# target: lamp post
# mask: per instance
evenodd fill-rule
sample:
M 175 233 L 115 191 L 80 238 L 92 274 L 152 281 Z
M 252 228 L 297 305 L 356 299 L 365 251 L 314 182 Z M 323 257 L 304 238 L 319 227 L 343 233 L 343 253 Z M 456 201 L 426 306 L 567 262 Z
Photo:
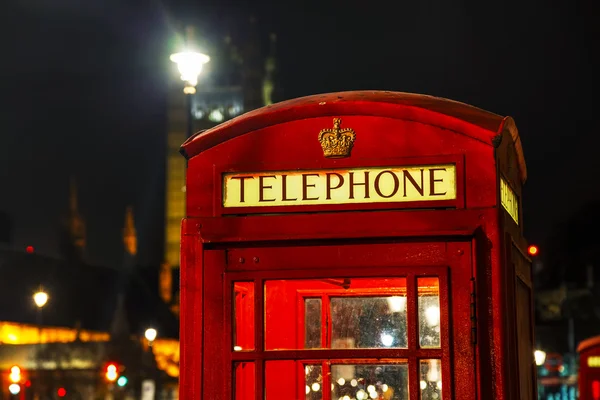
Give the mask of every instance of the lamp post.
M 150 327 L 144 331 L 144 336 L 148 343 L 148 347 L 144 353 L 142 353 L 142 357 L 143 368 L 146 372 L 144 377 L 142 380 L 142 399 L 154 399 L 155 394 L 158 386 L 160 387 L 159 377 L 156 373 L 156 370 L 154 366 L 154 355 L 152 345 L 157 336 L 157 329 Z
M 39 331 L 38 336 L 39 341 L 41 344 L 42 315 L 43 308 L 48 301 L 49 297 L 47 293 L 41 289 L 33 295 L 34 302 L 38 308 L 37 323 Z
M 153 341 L 156 339 L 157 335 L 157 330 L 153 328 L 149 328 L 145 331 L 144 335 L 147 340 L 148 340 L 149 346 L 152 346 Z
M 196 88 L 198 81 L 198 77 L 202 71 L 204 65 L 210 61 L 210 57 L 208 55 L 192 50 L 190 40 L 191 42 L 191 30 L 188 30 L 188 48 L 181 52 L 175 53 L 170 56 L 170 60 L 177 65 L 181 80 L 185 82 L 183 90 L 186 96 L 187 120 L 187 137 L 189 137 L 193 134 L 192 113 L 192 97 L 196 92 Z
M 43 307 L 48 303 L 49 297 L 47 293 L 41 288 L 33 295 L 34 304 L 38 307 L 37 317 L 38 333 L 38 348 L 36 354 L 36 363 L 37 369 L 36 374 L 38 378 L 35 386 L 36 390 L 35 389 L 34 399 L 38 399 L 39 395 L 38 391 L 40 386 L 41 374 L 41 370 L 40 355 L 42 348 L 42 337 L 43 311 Z

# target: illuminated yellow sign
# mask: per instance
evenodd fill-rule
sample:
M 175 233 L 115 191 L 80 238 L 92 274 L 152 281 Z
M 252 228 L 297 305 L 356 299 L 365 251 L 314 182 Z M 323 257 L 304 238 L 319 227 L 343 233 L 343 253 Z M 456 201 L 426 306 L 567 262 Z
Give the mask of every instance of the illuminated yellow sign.
M 516 196 L 510 187 L 505 180 L 501 178 L 500 181 L 500 189 L 501 203 L 503 207 L 516 223 L 519 224 L 519 206 L 518 201 Z
M 589 367 L 600 367 L 600 356 L 592 356 L 588 357 L 587 363 Z
M 456 199 L 456 168 L 454 164 L 402 167 L 387 167 L 294 171 L 247 173 L 224 173 L 223 178 L 223 206 L 227 208 L 236 207 L 253 207 L 342 204 L 377 203 L 447 200 Z

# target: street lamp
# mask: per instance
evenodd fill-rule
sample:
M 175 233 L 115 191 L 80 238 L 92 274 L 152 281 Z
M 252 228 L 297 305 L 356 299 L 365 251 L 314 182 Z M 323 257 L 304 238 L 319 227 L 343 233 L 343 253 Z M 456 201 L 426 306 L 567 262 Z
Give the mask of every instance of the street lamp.
M 187 137 L 191 136 L 193 132 L 192 119 L 192 95 L 196 93 L 196 86 L 198 82 L 198 77 L 202 71 L 204 65 L 210 61 L 210 57 L 208 55 L 189 49 L 171 55 L 170 60 L 177 65 L 178 70 L 180 74 L 181 80 L 185 82 L 185 85 L 183 91 L 186 94 L 187 110 L 188 115 L 187 120 Z M 191 39 L 192 31 L 188 29 L 188 38 L 187 36 L 188 46 Z
M 150 344 L 156 339 L 157 335 L 157 330 L 153 328 L 147 328 L 144 335 Z
M 36 353 L 36 357 L 37 370 L 36 372 L 38 381 L 41 379 L 41 364 L 40 360 L 42 347 L 42 333 L 43 313 L 42 315 L 43 308 L 47 303 L 49 299 L 48 295 L 41 287 L 33 296 L 34 302 L 38 308 L 37 320 L 38 330 L 38 349 Z M 36 382 L 35 388 L 36 398 L 37 396 L 37 391 L 39 387 L 39 383 L 40 382 Z
M 33 295 L 33 297 L 34 301 L 37 306 L 37 307 L 41 309 L 47 302 L 49 297 L 47 293 L 42 290 L 41 290 L 37 292 Z
M 44 290 L 40 288 L 40 290 L 36 292 L 33 296 L 34 302 L 38 308 L 37 320 L 38 330 L 38 336 L 40 344 L 41 342 L 42 319 L 42 314 L 43 308 L 47 303 L 49 299 L 48 294 Z
M 210 61 L 210 57 L 202 53 L 188 50 L 170 55 L 170 60 L 176 64 L 180 74 L 181 80 L 185 82 L 184 93 L 189 94 L 195 94 L 195 88 L 198 82 L 198 77 L 203 69 L 203 65 Z
M 546 352 L 545 352 L 541 350 L 535 350 L 534 353 L 535 362 L 537 366 L 541 366 L 544 364 L 546 357 Z

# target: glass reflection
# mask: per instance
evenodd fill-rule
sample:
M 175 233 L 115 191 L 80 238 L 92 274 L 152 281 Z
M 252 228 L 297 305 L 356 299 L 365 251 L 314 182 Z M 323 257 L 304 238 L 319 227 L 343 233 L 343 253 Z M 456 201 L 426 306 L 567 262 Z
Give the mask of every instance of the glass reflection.
M 441 364 L 441 360 L 437 359 L 432 359 L 428 360 L 420 360 L 420 386 L 421 400 L 442 400 L 442 385 Z
M 322 388 L 323 382 L 322 365 L 305 365 L 305 386 L 306 400 L 321 400 L 323 396 L 323 392 Z
M 312 348 L 321 348 L 322 344 L 321 343 L 321 315 L 322 311 L 321 306 L 321 298 L 310 298 L 305 300 L 305 348 L 309 349 Z
M 311 400 L 323 400 L 324 376 L 322 365 L 311 362 L 306 363 L 298 360 L 270 360 L 265 363 L 265 396 L 266 400 L 300 399 Z
M 396 364 L 358 364 L 354 365 L 344 364 L 340 364 L 332 365 L 331 369 L 332 385 L 331 395 L 332 399 L 354 399 L 358 400 L 379 399 L 409 400 L 408 385 L 408 366 L 406 362 Z
M 254 350 L 254 282 L 235 282 L 233 285 L 234 298 L 233 305 L 233 351 Z
M 440 348 L 441 343 L 440 336 L 440 314 L 439 291 L 439 282 L 438 278 L 418 278 L 418 311 L 419 333 L 419 344 L 421 348 Z
M 332 297 L 330 301 L 331 305 L 332 335 L 331 348 L 383 348 L 387 347 L 406 348 L 407 344 L 405 297 L 395 296 L 393 297 Z
M 407 348 L 406 315 L 406 278 L 368 278 L 269 280 L 264 283 L 264 312 L 265 350 L 336 348 Z
M 234 400 L 253 400 L 255 397 L 255 366 L 254 362 L 238 362 L 234 364 L 234 397 L 233 395 Z

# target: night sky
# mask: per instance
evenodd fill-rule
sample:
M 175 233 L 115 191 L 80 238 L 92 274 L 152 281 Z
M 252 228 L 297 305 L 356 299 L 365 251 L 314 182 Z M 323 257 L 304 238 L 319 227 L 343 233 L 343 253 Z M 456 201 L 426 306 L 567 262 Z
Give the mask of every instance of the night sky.
M 140 263 L 155 264 L 162 260 L 165 119 L 167 81 L 174 78 L 168 57 L 179 23 L 198 22 L 214 37 L 220 36 L 220 22 L 226 15 L 257 15 L 263 33 L 277 32 L 280 77 L 286 99 L 331 91 L 373 89 L 423 93 L 462 101 L 499 114 L 514 117 L 521 134 L 529 175 L 524 194 L 524 221 L 528 240 L 542 244 L 553 227 L 592 199 L 600 199 L 600 190 L 594 177 L 598 172 L 599 125 L 591 120 L 597 104 L 595 93 L 598 65 L 597 43 L 599 14 L 597 1 L 525 1 L 471 2 L 445 0 L 378 2 L 281 1 L 276 6 L 265 1 L 235 2 L 137 0 L 128 2 L 117 0 L 7 0 L 0 11 L 0 99 L 0 212 L 7 212 L 14 222 L 14 246 L 19 249 L 31 244 L 42 254 L 57 255 L 59 223 L 68 206 L 68 178 L 74 174 L 80 189 L 80 209 L 87 223 L 89 262 L 107 265 L 119 265 L 122 256 L 121 233 L 126 205 L 134 206 L 140 241 Z

